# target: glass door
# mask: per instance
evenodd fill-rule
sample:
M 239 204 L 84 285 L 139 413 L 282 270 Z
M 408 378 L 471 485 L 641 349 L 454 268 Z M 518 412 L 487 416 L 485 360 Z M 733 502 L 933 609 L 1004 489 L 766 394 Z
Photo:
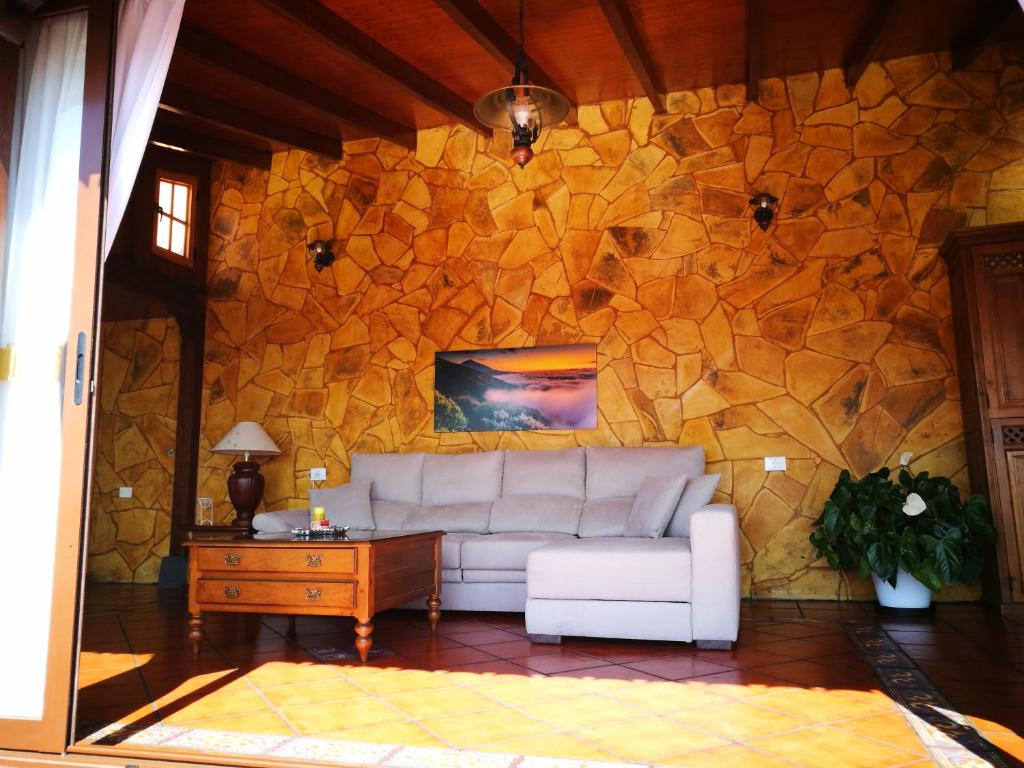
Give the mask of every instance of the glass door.
M 96 331 L 97 280 L 100 262 L 114 0 L 90 3 L 90 11 L 65 14 L 35 21 L 21 52 L 4 229 L 0 298 L 0 510 L 0 603 L 6 626 L 0 646 L 0 748 L 60 752 L 68 743 L 83 521 L 87 500 Z

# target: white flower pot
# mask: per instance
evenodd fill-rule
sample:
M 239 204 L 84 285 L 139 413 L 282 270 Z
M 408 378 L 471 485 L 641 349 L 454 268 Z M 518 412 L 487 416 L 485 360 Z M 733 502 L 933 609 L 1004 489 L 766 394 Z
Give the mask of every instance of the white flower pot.
M 887 608 L 917 609 L 928 608 L 931 602 L 932 594 L 928 588 L 904 570 L 899 569 L 897 575 L 897 583 L 895 589 L 886 581 L 872 573 L 872 578 L 879 604 Z

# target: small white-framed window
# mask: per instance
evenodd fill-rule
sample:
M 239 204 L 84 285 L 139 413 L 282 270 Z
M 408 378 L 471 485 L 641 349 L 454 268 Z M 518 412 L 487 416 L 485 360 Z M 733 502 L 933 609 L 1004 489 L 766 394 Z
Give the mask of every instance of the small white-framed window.
M 159 255 L 181 263 L 191 263 L 194 196 L 196 180 L 187 176 L 158 170 L 156 174 L 153 239 L 153 251 Z

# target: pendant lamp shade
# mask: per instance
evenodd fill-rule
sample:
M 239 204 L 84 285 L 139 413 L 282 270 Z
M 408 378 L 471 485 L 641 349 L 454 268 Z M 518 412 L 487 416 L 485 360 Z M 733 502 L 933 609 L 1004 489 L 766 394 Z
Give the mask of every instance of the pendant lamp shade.
M 215 453 L 251 456 L 278 456 L 281 451 L 258 423 L 251 421 L 240 421 L 231 430 L 212 450 Z
M 516 118 L 529 117 L 519 123 L 534 122 L 541 129 L 555 126 L 563 120 L 569 111 L 570 103 L 564 95 L 552 89 L 531 84 L 510 85 L 490 91 L 478 99 L 474 105 L 474 115 L 483 124 L 497 130 L 510 130 L 511 126 L 510 103 Z

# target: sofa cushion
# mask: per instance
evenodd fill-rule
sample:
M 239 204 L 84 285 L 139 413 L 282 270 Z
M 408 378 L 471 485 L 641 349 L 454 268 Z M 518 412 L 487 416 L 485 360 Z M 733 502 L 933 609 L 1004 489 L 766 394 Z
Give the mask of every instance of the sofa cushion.
M 422 504 L 426 506 L 446 505 L 479 502 L 492 502 L 500 496 L 502 479 L 503 451 L 490 451 L 459 454 L 428 454 L 424 460 Z
M 643 537 L 658 538 L 662 537 L 675 511 L 688 479 L 686 475 L 666 478 L 650 477 L 646 478 L 636 496 L 625 525 L 623 537 Z
M 475 569 L 461 571 L 462 577 L 462 581 L 466 583 L 526 583 L 526 570 L 487 570 Z
M 621 536 L 624 532 L 626 523 L 635 500 L 634 496 L 621 498 L 593 499 L 584 502 L 578 530 L 579 538 Z
M 421 492 L 423 480 L 424 453 L 391 454 L 357 454 L 352 455 L 351 478 L 353 482 L 372 482 L 371 499 L 375 501 L 395 501 L 417 505 L 421 503 Z
M 666 536 L 681 537 L 690 537 L 690 519 L 693 514 L 711 502 L 712 497 L 717 489 L 721 474 L 710 474 L 690 479 L 684 489 L 666 532 Z
M 586 473 L 586 499 L 597 499 L 627 497 L 635 497 L 645 477 L 669 477 L 685 475 L 695 478 L 704 474 L 704 450 L 701 446 L 681 447 L 618 447 L 610 448 L 587 446 L 586 451 L 587 462 Z
M 442 537 L 442 568 L 453 570 L 461 568 L 461 546 L 466 541 L 479 537 L 482 534 L 464 533 L 449 533 Z
M 461 550 L 461 566 L 464 572 L 468 570 L 512 570 L 525 571 L 527 558 L 530 552 L 545 545 L 575 540 L 575 537 L 563 533 L 519 532 L 515 533 L 500 533 L 483 536 L 464 541 Z
M 328 488 L 311 488 L 308 492 L 310 510 L 324 506 L 325 516 L 332 525 L 341 526 L 348 526 L 356 530 L 375 530 L 376 526 L 372 514 L 370 498 L 371 483 L 367 481 L 357 481 L 344 485 Z
M 402 529 L 408 531 L 427 531 L 440 530 L 450 532 L 487 533 L 491 506 L 490 501 L 481 503 L 460 503 L 431 506 L 420 506 L 413 509 L 405 519 Z
M 443 583 L 458 583 L 462 582 L 462 571 L 459 569 L 442 569 L 441 577 Z
M 565 533 L 575 535 L 578 530 L 582 505 L 581 499 L 568 496 L 548 495 L 523 495 L 519 496 L 504 496 L 495 501 L 491 510 L 489 529 L 492 533 L 525 531 Z
M 310 518 L 310 510 L 306 509 L 297 510 L 282 510 L 257 513 L 252 520 L 252 526 L 259 533 L 283 533 L 290 532 L 294 529 L 308 527 Z
M 540 451 L 510 450 L 505 452 L 504 472 L 501 496 L 540 495 L 552 494 L 583 499 L 585 492 L 585 451 L 582 447 L 573 449 Z
M 591 538 L 547 546 L 533 551 L 528 555 L 527 578 L 528 597 L 547 599 L 689 602 L 691 594 L 691 554 L 688 538 Z
M 371 509 L 377 530 L 388 531 L 398 531 L 403 529 L 404 522 L 416 505 L 403 502 L 385 501 L 371 501 Z

